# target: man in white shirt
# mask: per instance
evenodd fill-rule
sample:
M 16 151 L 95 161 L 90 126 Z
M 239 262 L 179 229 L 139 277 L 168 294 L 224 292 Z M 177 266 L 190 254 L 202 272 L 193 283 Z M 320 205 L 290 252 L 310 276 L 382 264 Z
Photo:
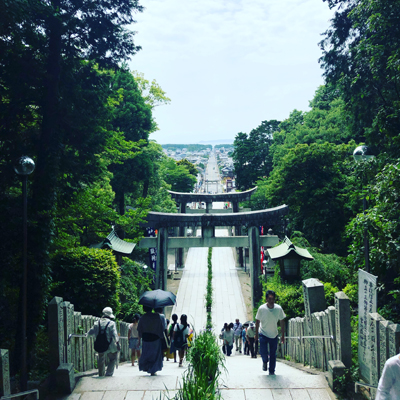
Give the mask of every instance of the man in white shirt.
M 269 370 L 269 375 L 275 375 L 276 359 L 276 354 L 278 342 L 278 336 L 277 323 L 280 322 L 281 330 L 281 340 L 284 344 L 285 326 L 285 322 L 284 320 L 286 316 L 281 306 L 275 303 L 276 293 L 269 289 L 266 293 L 266 303 L 259 307 L 256 317 L 256 328 L 255 341 L 258 341 L 258 335 L 260 338 L 260 352 L 263 362 L 263 371 Z M 268 366 L 268 361 L 269 363 L 269 369 Z
M 400 399 L 400 378 L 399 380 L 400 372 L 400 354 L 395 356 L 388 359 L 385 364 L 379 383 L 376 398 L 376 400 L 396 400 Z

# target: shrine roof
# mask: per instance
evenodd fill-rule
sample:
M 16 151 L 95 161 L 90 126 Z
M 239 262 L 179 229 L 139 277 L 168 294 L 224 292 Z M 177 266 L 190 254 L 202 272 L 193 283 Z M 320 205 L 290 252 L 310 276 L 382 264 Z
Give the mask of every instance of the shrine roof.
M 131 254 L 134 249 L 136 245 L 135 243 L 127 242 L 119 238 L 115 231 L 113 229 L 110 234 L 101 242 L 97 244 L 89 246 L 92 248 L 111 249 L 116 252 L 124 254 Z
M 308 251 L 307 249 L 301 248 L 296 246 L 292 243 L 288 237 L 285 238 L 282 243 L 276 247 L 268 248 L 267 251 L 269 255 L 272 260 L 277 260 L 292 257 L 296 257 L 307 260 L 312 260 L 314 259 Z

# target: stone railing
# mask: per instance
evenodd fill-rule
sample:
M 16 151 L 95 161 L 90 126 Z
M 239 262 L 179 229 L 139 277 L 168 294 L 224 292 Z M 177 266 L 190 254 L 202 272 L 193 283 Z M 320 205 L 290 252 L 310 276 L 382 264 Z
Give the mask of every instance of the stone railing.
M 281 349 L 281 357 L 300 363 L 317 368 L 323 371 L 329 371 L 328 375 L 330 386 L 335 390 L 335 382 L 337 377 L 345 373 L 346 369 L 350 368 L 352 363 L 351 338 L 350 301 L 344 292 L 335 293 L 335 306 L 326 307 L 324 288 L 323 284 L 314 278 L 303 281 L 303 287 L 305 311 L 305 317 L 297 317 L 289 320 L 285 343 Z
M 375 387 L 377 386 L 385 364 L 386 360 L 398 354 L 400 346 L 400 324 L 396 324 L 386 320 L 377 313 L 368 313 L 367 315 L 368 333 L 364 341 L 360 345 L 364 346 L 363 359 L 360 359 L 360 373 L 362 380 L 366 383 Z M 371 388 L 372 396 L 375 396 L 376 391 Z
M 89 330 L 99 318 L 94 316 L 84 315 L 74 310 L 74 305 L 69 302 L 65 301 L 60 297 L 54 297 L 49 304 L 48 309 L 48 325 L 49 343 L 50 371 L 55 375 L 60 390 L 64 392 L 70 392 L 72 386 L 74 386 L 74 371 L 83 372 L 94 369 L 97 355 L 93 347 L 94 337 L 75 337 L 69 335 L 82 335 L 88 332 Z M 120 336 L 120 343 L 121 347 L 120 356 L 120 361 L 125 361 L 130 358 L 128 341 L 127 339 L 129 327 L 128 323 L 120 321 L 116 321 L 117 330 Z
M 297 318 L 293 318 L 288 321 L 288 330 L 285 344 L 282 349 L 283 357 L 288 356 L 291 360 L 320 369 L 327 372 L 330 360 L 340 360 L 348 369 L 351 365 L 351 342 L 350 309 L 349 300 L 343 292 L 339 292 L 335 294 L 335 307 L 329 306 L 326 310 L 310 314 L 310 317 Z

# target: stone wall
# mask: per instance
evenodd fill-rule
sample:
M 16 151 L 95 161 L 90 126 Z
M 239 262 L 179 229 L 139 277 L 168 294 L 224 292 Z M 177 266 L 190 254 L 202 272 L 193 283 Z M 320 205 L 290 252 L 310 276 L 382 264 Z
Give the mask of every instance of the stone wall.
M 97 355 L 93 347 L 94 337 L 83 338 L 73 337 L 68 341 L 69 334 L 86 334 L 94 324 L 100 318 L 88 315 L 83 315 L 79 312 L 74 310 L 74 305 L 68 302 L 63 301 L 61 297 L 54 297 L 48 307 L 50 356 L 50 367 L 52 372 L 56 371 L 61 364 L 72 363 L 76 371 L 82 372 L 94 369 Z M 120 354 L 120 361 L 130 360 L 128 340 L 126 339 L 128 335 L 129 324 L 121 321 L 116 321 L 117 330 L 120 336 L 121 351 Z

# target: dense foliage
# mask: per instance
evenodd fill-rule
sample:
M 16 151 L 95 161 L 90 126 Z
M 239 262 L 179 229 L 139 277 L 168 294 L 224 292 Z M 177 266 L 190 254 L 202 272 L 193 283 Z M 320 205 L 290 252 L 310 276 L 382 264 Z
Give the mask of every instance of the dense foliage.
M 285 232 L 313 254 L 314 261 L 302 262 L 301 279 L 312 277 L 322 280 L 330 294 L 336 287 L 348 294 L 353 306 L 357 307 L 357 272 L 359 268 L 365 269 L 364 237 L 366 232 L 370 245 L 370 272 L 377 276 L 381 287 L 378 298 L 378 307 L 383 316 L 395 322 L 399 321 L 400 294 L 399 265 L 400 235 L 398 223 L 400 210 L 398 199 L 400 172 L 399 166 L 400 142 L 399 35 L 400 1 L 348 0 L 325 0 L 331 8 L 336 7 L 336 13 L 320 44 L 323 54 L 320 61 L 326 80 L 325 85 L 318 88 L 307 112 L 295 110 L 277 127 L 268 143 L 269 151 L 261 161 L 266 165 L 272 163 L 271 170 L 256 181 L 258 188 L 249 205 L 255 210 L 286 204 L 290 209 Z M 258 149 L 260 143 L 243 133 L 238 133 L 235 140 L 236 171 L 239 189 L 245 189 L 256 182 L 248 174 L 245 184 L 242 179 L 246 166 L 252 163 L 252 148 Z M 292 285 L 280 282 L 278 275 L 267 283 L 268 288 L 274 287 L 280 294 L 280 300 L 286 306 L 297 311 L 301 309 L 299 282 Z M 355 162 L 351 154 L 359 144 L 367 144 L 376 156 L 375 160 Z M 362 213 L 364 198 L 367 209 Z
M 53 284 L 52 291 L 54 295 L 61 293 L 64 300 L 73 303 L 76 309 L 86 315 L 101 315 L 102 309 L 107 306 L 112 308 L 115 313 L 119 312 L 121 305 L 118 296 L 118 291 L 120 283 L 120 273 L 118 265 L 111 251 L 98 249 L 91 249 L 84 247 L 79 247 L 55 255 L 52 260 L 52 267 Z
M 255 183 L 258 179 L 269 175 L 272 169 L 272 160 L 270 152 L 270 146 L 272 142 L 274 132 L 279 131 L 279 121 L 273 120 L 269 121 L 264 121 L 256 128 L 251 131 L 249 135 L 242 132 L 238 133 L 234 142 L 234 151 L 232 155 L 236 176 L 236 185 L 238 189 L 245 190 L 253 187 Z
M 18 371 L 20 334 L 21 302 L 20 287 L 22 279 L 22 185 L 13 169 L 14 161 L 22 155 L 29 155 L 36 162 L 36 169 L 28 179 L 28 350 L 31 355 L 38 327 L 44 324 L 47 303 L 52 293 L 72 301 L 80 311 L 99 315 L 104 303 L 120 309 L 119 290 L 130 287 L 131 295 L 123 294 L 132 305 L 125 308 L 128 315 L 137 309 L 136 298 L 149 280 L 136 274 L 136 267 L 123 267 L 121 280 L 112 274 L 111 261 L 115 256 L 108 253 L 110 260 L 104 259 L 103 270 L 98 263 L 99 254 L 85 248 L 104 239 L 113 227 L 128 240 L 138 241 L 144 233 L 138 225 L 150 209 L 175 212 L 177 206 L 166 191 L 190 174 L 186 170 L 166 180 L 169 163 L 160 146 L 148 138 L 157 128 L 152 113 L 153 108 L 171 101 L 155 81 L 148 82 L 141 73 L 130 73 L 125 62 L 140 49 L 133 41 L 134 32 L 126 29 L 134 22 L 134 13 L 143 11 L 137 0 L 112 0 L 105 2 L 56 0 L 10 1 L 0 0 L 1 11 L 0 22 L 0 209 L 4 228 L 0 234 L 0 248 L 3 266 L 0 277 L 2 324 L 0 328 L 0 347 L 9 349 L 12 374 Z M 97 301 L 88 295 L 89 279 L 95 280 Z M 84 281 L 74 280 L 79 274 L 65 274 L 64 267 L 87 275 Z M 85 293 L 92 299 L 87 304 L 78 296 Z M 95 279 L 109 272 L 105 283 Z M 192 175 L 185 184 L 186 189 L 192 181 Z

